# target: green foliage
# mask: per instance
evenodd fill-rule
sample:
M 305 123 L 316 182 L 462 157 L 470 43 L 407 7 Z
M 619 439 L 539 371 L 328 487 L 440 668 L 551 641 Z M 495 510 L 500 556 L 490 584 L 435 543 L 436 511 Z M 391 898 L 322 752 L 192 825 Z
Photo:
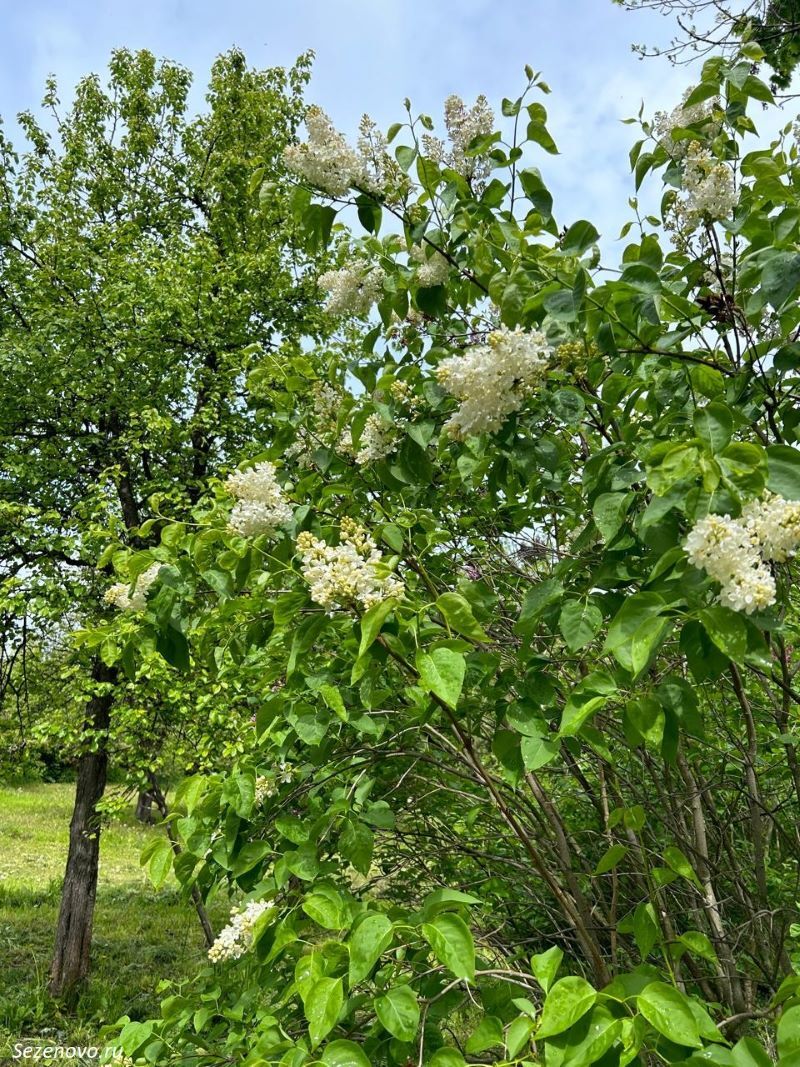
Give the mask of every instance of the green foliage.
M 470 115 L 471 140 L 436 148 L 427 115 L 394 128 L 392 152 L 359 164 L 332 138 L 352 183 L 352 215 L 302 185 L 289 198 L 307 249 L 341 242 L 343 268 L 329 302 L 336 338 L 304 349 L 279 378 L 261 367 L 249 378 L 258 429 L 245 453 L 276 465 L 276 490 L 292 513 L 250 537 L 230 525 L 230 501 L 212 486 L 149 553 L 117 551 L 112 563 L 128 576 L 159 560 L 159 586 L 142 613 L 85 632 L 87 646 L 129 647 L 133 677 L 146 676 L 160 653 L 180 690 L 212 678 L 226 707 L 248 709 L 255 727 L 235 764 L 193 776 L 176 797 L 174 826 L 184 852 L 173 872 L 185 890 L 258 910 L 238 914 L 215 959 L 162 1003 L 162 1018 L 121 1029 L 126 1054 L 154 1063 L 378 1064 L 492 1062 L 564 1066 L 763 1061 L 779 1018 L 778 1045 L 794 1053 L 796 891 L 797 701 L 791 653 L 798 639 L 795 548 L 800 544 L 796 346 L 800 287 L 790 267 L 800 241 L 798 150 L 782 137 L 769 147 L 753 141 L 748 105 L 770 95 L 745 58 L 708 60 L 690 100 L 706 104 L 703 115 L 665 133 L 646 124 L 631 157 L 637 183 L 660 173 L 666 186 L 662 213 L 627 227 L 620 269 L 601 269 L 597 230 L 583 219 L 562 229 L 535 163 L 555 148 L 543 106 L 527 98 L 548 88 L 532 70 L 523 96 L 503 104 L 504 130 L 491 131 L 482 103 Z M 296 170 L 327 181 L 311 141 Z M 167 852 L 157 847 L 145 859 L 156 879 L 166 876 Z

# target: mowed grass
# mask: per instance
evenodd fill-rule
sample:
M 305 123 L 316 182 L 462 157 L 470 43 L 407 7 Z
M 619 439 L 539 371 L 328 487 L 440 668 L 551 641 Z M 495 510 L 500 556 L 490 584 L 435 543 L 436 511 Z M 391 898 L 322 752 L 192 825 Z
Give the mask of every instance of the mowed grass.
M 10 1063 L 15 1042 L 31 1038 L 33 1044 L 84 1045 L 96 1042 L 102 1027 L 124 1015 L 137 1019 L 159 1014 L 158 982 L 192 976 L 205 954 L 198 920 L 191 905 L 180 898 L 173 880 L 156 893 L 139 864 L 139 855 L 150 836 L 164 831 L 137 823 L 132 810 L 102 830 L 99 883 L 95 914 L 91 980 L 71 1012 L 50 1000 L 46 989 L 67 847 L 74 788 L 72 784 L 37 784 L 0 787 L 0 1064 Z M 223 906 L 216 917 L 218 927 L 227 910 Z

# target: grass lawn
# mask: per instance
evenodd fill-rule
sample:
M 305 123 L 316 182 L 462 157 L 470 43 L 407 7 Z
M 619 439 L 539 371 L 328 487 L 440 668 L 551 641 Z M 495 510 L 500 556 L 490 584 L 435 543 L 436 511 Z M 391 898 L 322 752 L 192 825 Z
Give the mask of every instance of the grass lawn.
M 14 1042 L 32 1037 L 32 1044 L 85 1045 L 95 1041 L 101 1027 L 124 1014 L 136 1019 L 159 1013 L 160 994 L 155 991 L 160 980 L 192 975 L 204 953 L 201 931 L 192 905 L 179 899 L 174 882 L 156 893 L 141 870 L 138 857 L 150 834 L 164 832 L 140 825 L 131 814 L 104 829 L 101 839 L 99 886 L 95 914 L 91 980 L 73 1012 L 66 1013 L 46 995 L 46 986 L 65 860 L 74 788 L 72 784 L 37 784 L 18 787 L 0 787 L 0 1064 L 10 1063 Z M 226 911 L 224 906 L 215 918 L 218 927 Z

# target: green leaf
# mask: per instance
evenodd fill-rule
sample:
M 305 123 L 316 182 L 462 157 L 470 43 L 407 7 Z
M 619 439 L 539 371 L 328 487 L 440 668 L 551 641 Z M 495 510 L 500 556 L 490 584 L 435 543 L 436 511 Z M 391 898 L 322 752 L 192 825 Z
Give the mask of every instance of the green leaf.
M 543 182 L 540 172 L 535 168 L 526 168 L 519 172 L 518 176 L 525 195 L 534 208 L 542 217 L 545 222 L 552 218 L 553 198 Z
M 373 605 L 364 615 L 361 620 L 361 636 L 358 657 L 362 657 L 376 639 L 386 618 L 393 610 L 398 602 L 393 598 L 388 598 Z
M 465 1050 L 469 1055 L 479 1054 L 490 1048 L 504 1045 L 504 1034 L 501 1020 L 496 1016 L 485 1016 L 466 1041 Z
M 707 634 L 716 647 L 734 662 L 742 662 L 747 651 L 748 643 L 748 637 L 747 624 L 740 614 L 722 605 L 715 605 L 699 612 L 699 618 Z
M 597 528 L 606 542 L 612 541 L 622 527 L 628 509 L 633 498 L 631 494 L 615 492 L 600 494 L 594 502 L 592 509 L 594 521 Z
M 391 942 L 393 934 L 393 926 L 388 917 L 381 913 L 374 913 L 366 916 L 353 931 L 348 943 L 350 964 L 348 980 L 351 988 L 366 977 L 382 954 Z
M 251 870 L 268 854 L 273 850 L 268 842 L 260 841 L 247 841 L 239 850 L 233 862 L 232 872 L 235 878 Z
M 317 1046 L 336 1024 L 343 1004 L 343 983 L 341 978 L 322 977 L 318 979 L 310 989 L 304 1001 L 304 1012 L 309 1025 L 309 1035 L 312 1048 Z
M 717 964 L 717 955 L 710 940 L 706 935 L 699 931 L 689 930 L 680 935 L 678 939 L 679 943 L 695 955 L 706 960 L 711 963 Z
M 731 1051 L 734 1067 L 773 1067 L 773 1061 L 762 1046 L 754 1037 L 744 1037 L 739 1040 Z
M 564 1049 L 564 1065 L 570 1067 L 588 1067 L 602 1059 L 620 1035 L 623 1025 L 623 1020 L 613 1015 L 609 1008 L 602 1004 L 595 1004 L 589 1017 L 584 1017 L 574 1031 L 569 1034 Z
M 168 626 L 165 630 L 158 631 L 156 635 L 156 650 L 170 665 L 181 671 L 187 671 L 190 666 L 189 646 L 186 637 L 179 631 L 172 626 Z
M 634 911 L 631 928 L 643 960 L 647 957 L 662 935 L 652 904 L 641 902 Z
M 448 592 L 439 596 L 436 601 L 436 606 L 453 630 L 475 641 L 488 641 L 489 637 L 475 617 L 471 605 L 461 594 L 454 592 Z
M 729 409 L 723 404 L 716 402 L 711 402 L 706 407 L 696 410 L 694 414 L 694 427 L 697 434 L 708 446 L 713 453 L 721 452 L 730 442 L 733 429 L 733 418 Z
M 437 1050 L 427 1062 L 429 1067 L 466 1067 L 465 1061 L 462 1055 L 456 1049 L 448 1047 L 444 1047 Z
M 331 887 L 327 886 L 320 886 L 311 894 L 306 897 L 302 905 L 303 911 L 316 923 L 326 929 L 337 931 L 342 929 L 347 923 L 344 901 L 340 893 Z
M 580 255 L 593 245 L 599 240 L 600 235 L 596 228 L 588 221 L 580 220 L 569 227 L 561 243 L 561 250 L 565 253 L 576 255 Z
M 780 252 L 768 260 L 762 272 L 762 293 L 777 311 L 792 297 L 800 282 L 800 255 L 788 252 Z
M 284 858 L 288 869 L 300 879 L 306 881 L 312 881 L 319 872 L 319 862 L 315 846 L 310 844 L 302 846 L 296 850 L 286 853 Z
M 711 82 L 702 82 L 690 92 L 684 103 L 685 108 L 691 107 L 708 99 L 715 97 L 719 94 L 719 85 L 717 81 Z
M 554 1036 L 568 1029 L 594 1005 L 598 994 L 591 985 L 579 976 L 568 976 L 557 981 L 548 992 L 545 1000 L 541 1018 L 537 1031 L 537 1039 Z
M 549 991 L 563 959 L 563 951 L 557 946 L 554 946 L 542 953 L 531 956 L 531 969 L 533 974 L 545 993 Z
M 584 647 L 591 642 L 598 632 L 602 624 L 602 614 L 598 607 L 590 602 L 572 601 L 565 604 L 561 611 L 559 619 L 559 629 L 570 651 L 574 652 Z
M 375 998 L 374 1003 L 375 1012 L 382 1026 L 395 1037 L 402 1041 L 412 1041 L 416 1035 L 419 1025 L 420 1011 L 416 996 L 408 984 L 392 987 L 384 996 Z
M 697 1022 L 685 996 L 675 988 L 662 982 L 655 982 L 648 985 L 636 998 L 638 1008 L 646 1020 L 661 1034 L 677 1044 L 694 1048 L 702 1047 Z
M 603 874 L 613 870 L 627 853 L 629 849 L 625 846 L 618 843 L 612 845 L 601 858 L 594 870 L 595 875 Z
M 350 1040 L 340 1039 L 327 1044 L 321 1059 L 327 1067 L 370 1067 L 370 1062 L 360 1046 Z
M 767 456 L 768 478 L 767 485 L 771 491 L 789 500 L 800 500 L 800 450 L 784 445 L 773 445 L 766 449 Z
M 573 737 L 579 734 L 582 726 L 594 713 L 606 703 L 606 697 L 581 694 L 570 694 L 564 706 L 559 731 L 559 737 Z
M 482 900 L 472 895 L 455 889 L 443 888 L 432 892 L 426 895 L 421 911 L 422 918 L 427 920 L 443 911 L 448 910 L 451 905 L 465 904 L 469 905 L 480 904 Z
M 558 150 L 555 142 L 543 123 L 532 119 L 527 126 L 527 139 L 538 144 L 551 154 L 558 154 Z
M 533 772 L 552 761 L 558 753 L 560 746 L 557 738 L 551 739 L 542 728 L 542 732 L 534 735 L 529 733 L 521 738 L 520 747 L 523 763 L 527 771 Z
M 783 1011 L 777 1025 L 777 1044 L 779 1057 L 782 1060 L 800 1050 L 800 1005 L 795 1005 Z
M 638 633 L 640 637 L 648 638 L 652 631 L 646 629 L 647 625 L 659 616 L 666 606 L 662 597 L 656 593 L 640 592 L 628 598 L 610 624 L 604 650 L 611 652 L 625 669 L 634 670 L 634 639 Z
M 456 708 L 462 688 L 466 667 L 463 655 L 448 648 L 435 648 L 431 653 L 417 652 L 416 665 L 423 687 L 438 697 L 451 708 Z
M 371 233 L 377 233 L 380 228 L 382 213 L 380 204 L 372 197 L 362 194 L 356 198 L 357 212 L 359 220 L 367 231 Z
M 539 583 L 529 590 L 525 597 L 520 615 L 515 627 L 515 631 L 518 636 L 525 638 L 531 637 L 535 631 L 537 622 L 546 608 L 563 596 L 564 588 L 561 582 L 553 578 L 549 578 Z
M 508 1026 L 505 1041 L 507 1054 L 510 1059 L 515 1059 L 528 1042 L 535 1026 L 534 1022 L 529 1016 L 521 1015 Z
M 447 967 L 456 977 L 474 980 L 475 972 L 475 950 L 471 932 L 460 917 L 452 913 L 443 913 L 435 918 L 433 922 L 424 924 L 422 928 L 423 935 L 430 945 L 437 959 Z
M 147 863 L 147 868 L 150 879 L 156 889 L 160 888 L 163 884 L 172 867 L 174 856 L 174 851 L 167 837 L 157 837 L 153 848 L 149 852 L 149 857 Z
M 664 849 L 663 858 L 667 865 L 676 873 L 700 889 L 701 887 L 699 880 L 692 866 L 687 858 L 681 850 L 674 846 L 670 846 Z
M 349 820 L 345 826 L 339 839 L 339 850 L 343 858 L 350 862 L 356 870 L 366 876 L 369 872 L 371 866 L 374 847 L 374 835 L 371 829 L 362 823 Z

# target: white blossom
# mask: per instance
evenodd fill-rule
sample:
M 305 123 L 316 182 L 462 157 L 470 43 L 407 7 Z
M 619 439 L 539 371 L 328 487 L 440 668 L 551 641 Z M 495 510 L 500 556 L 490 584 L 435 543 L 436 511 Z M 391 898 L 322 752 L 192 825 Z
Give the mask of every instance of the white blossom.
M 690 86 L 684 94 L 681 104 L 668 113 L 661 111 L 657 112 L 653 121 L 653 132 L 658 142 L 672 159 L 680 160 L 686 156 L 690 138 L 673 139 L 673 131 L 710 123 L 713 110 L 720 106 L 717 99 L 709 99 L 690 106 L 686 106 L 686 101 L 693 90 Z
M 450 95 L 444 103 L 444 117 L 450 145 L 449 152 L 441 139 L 425 133 L 422 140 L 426 156 L 438 163 L 457 171 L 469 180 L 482 183 L 491 171 L 491 162 L 484 153 L 474 156 L 466 156 L 467 148 L 476 137 L 490 135 L 494 128 L 494 115 L 485 96 L 478 96 L 474 105 L 470 109 L 458 95 Z
M 276 770 L 276 776 L 278 781 L 284 784 L 290 784 L 294 777 L 294 768 L 284 761 L 281 761 Z
M 104 597 L 105 602 L 125 611 L 141 612 L 146 609 L 148 591 L 157 579 L 162 566 L 161 562 L 156 562 L 139 575 L 135 581 L 132 593 L 130 589 L 130 585 L 125 583 L 115 583 L 106 590 Z
M 687 210 L 689 214 L 698 218 L 707 217 L 714 219 L 726 218 L 731 215 L 738 201 L 731 168 L 723 161 L 719 160 L 697 142 L 692 142 L 688 149 L 684 174 L 684 188 L 688 195 Z
M 285 449 L 284 456 L 288 459 L 295 459 L 299 468 L 310 468 L 314 466 L 313 454 L 315 446 L 313 440 L 306 427 L 302 426 L 298 429 L 296 439 Z
M 396 430 L 393 425 L 388 425 L 378 413 L 372 413 L 367 419 L 361 433 L 359 450 L 355 453 L 355 461 L 360 467 L 384 458 L 395 449 L 397 442 Z
M 320 276 L 319 285 L 330 293 L 326 302 L 326 310 L 332 315 L 363 315 L 368 313 L 373 304 L 379 300 L 382 294 L 385 275 L 381 267 L 374 267 L 367 271 L 349 268 L 329 271 Z
M 760 500 L 753 501 L 743 509 L 742 521 L 760 543 L 763 558 L 777 562 L 784 562 L 794 556 L 800 544 L 800 502 L 788 501 L 774 493 L 766 492 Z
M 353 185 L 366 185 L 366 178 L 363 162 L 357 153 L 348 144 L 343 135 L 336 130 L 327 114 L 320 107 L 312 106 L 306 111 L 305 122 L 308 133 L 307 143 L 288 146 L 284 152 L 284 159 L 289 169 L 330 196 L 339 197 L 347 194 Z
M 509 330 L 503 327 L 489 334 L 486 344 L 472 346 L 465 354 L 449 357 L 436 367 L 437 378 L 447 391 L 462 403 L 445 426 L 452 436 L 460 439 L 470 435 L 496 431 L 510 414 L 521 407 L 525 399 L 533 393 L 547 371 L 550 353 L 545 336 L 539 331 Z
M 364 528 L 352 520 L 344 519 L 341 524 L 339 545 L 331 546 L 307 532 L 302 532 L 297 539 L 298 552 L 302 560 L 302 574 L 310 589 L 311 598 L 330 614 L 336 609 L 356 604 L 367 610 L 376 603 L 392 597 L 402 598 L 405 589 L 402 581 L 390 574 L 382 562 L 382 554 Z
M 761 557 L 759 541 L 756 535 L 744 522 L 732 519 L 729 515 L 709 515 L 696 523 L 686 539 L 684 546 L 692 565 L 707 572 L 721 587 L 719 601 L 726 606 L 749 614 L 775 603 L 776 589 L 774 578 Z
M 735 611 L 750 614 L 775 603 L 776 595 L 775 579 L 762 562 L 734 576 L 728 583 L 722 586 L 719 597 L 719 602 Z
M 255 801 L 256 805 L 261 805 L 266 800 L 274 796 L 276 792 L 274 780 L 266 775 L 258 775 L 255 781 Z
M 409 181 L 396 160 L 390 153 L 387 140 L 370 116 L 364 113 L 359 125 L 359 138 L 357 144 L 363 176 L 361 187 L 380 194 L 385 201 L 391 204 L 399 203 L 409 186 Z
M 255 924 L 257 920 L 269 907 L 268 901 L 249 902 L 244 908 L 233 908 L 231 912 L 231 921 L 220 933 L 208 952 L 209 959 L 215 963 L 240 958 L 252 945 Z
M 231 527 L 245 537 L 253 537 L 262 534 L 274 535 L 280 527 L 291 521 L 292 511 L 277 480 L 274 465 L 268 462 L 261 462 L 250 468 L 234 472 L 225 480 L 225 488 L 237 501 L 232 510 L 229 522 Z
M 415 246 L 410 250 L 409 259 L 413 262 L 419 264 L 416 271 L 416 277 L 419 285 L 426 288 L 445 284 L 449 277 L 450 265 L 447 259 L 438 250 L 427 251 L 423 246 Z
M 689 233 L 702 222 L 730 218 L 738 203 L 738 193 L 735 187 L 733 173 L 729 165 L 716 157 L 697 141 L 689 143 L 683 173 L 683 197 L 676 200 L 672 209 L 672 218 L 667 222 L 668 228 Z

